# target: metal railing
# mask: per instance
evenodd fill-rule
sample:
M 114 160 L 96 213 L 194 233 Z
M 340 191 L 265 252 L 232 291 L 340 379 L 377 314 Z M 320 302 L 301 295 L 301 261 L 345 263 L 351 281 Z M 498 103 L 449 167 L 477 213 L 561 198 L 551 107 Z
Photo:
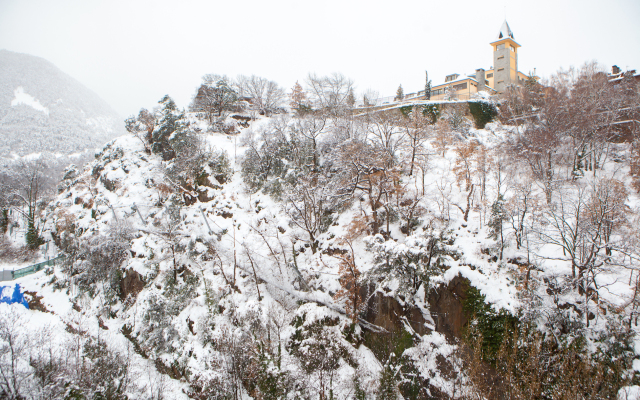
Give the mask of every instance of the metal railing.
M 56 263 L 60 262 L 64 259 L 64 255 L 60 255 L 55 258 L 15 270 L 3 270 L 0 276 L 0 281 L 9 281 L 17 279 L 37 272 L 43 269 L 47 266 L 57 265 Z

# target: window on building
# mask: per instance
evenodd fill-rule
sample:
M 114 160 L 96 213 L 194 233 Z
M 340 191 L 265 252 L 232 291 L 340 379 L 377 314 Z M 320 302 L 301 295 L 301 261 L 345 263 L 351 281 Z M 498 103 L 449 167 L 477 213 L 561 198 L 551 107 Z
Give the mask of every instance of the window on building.
M 496 83 L 501 84 L 499 83 L 504 83 L 504 81 L 499 81 Z
M 504 59 L 504 56 L 500 56 L 499 58 L 498 56 L 498 60 Z
M 501 50 L 505 48 L 505 44 L 503 44 L 505 43 L 501 44 L 497 46 L 497 50 Z
M 493 73 L 489 73 L 491 74 L 487 74 L 487 78 L 492 78 L 493 77 Z
M 459 76 L 459 74 L 450 74 L 452 75 L 447 75 L 445 79 L 445 82 L 448 82 L 456 80 Z
M 453 89 L 457 91 L 460 90 L 467 89 L 467 84 L 466 82 L 461 84 L 455 85 L 454 84 Z
M 512 52 L 515 52 L 516 49 L 515 48 L 512 44 L 510 47 Z
M 499 72 L 504 71 L 504 68 L 501 68 L 497 70 Z

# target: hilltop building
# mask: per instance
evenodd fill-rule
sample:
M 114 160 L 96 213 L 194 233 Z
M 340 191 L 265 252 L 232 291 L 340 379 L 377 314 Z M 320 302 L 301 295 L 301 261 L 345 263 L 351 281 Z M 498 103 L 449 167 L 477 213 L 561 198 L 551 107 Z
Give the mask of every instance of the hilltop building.
M 493 66 L 487 70 L 480 68 L 471 74 L 463 75 L 456 73 L 447 75 L 443 83 L 432 86 L 431 95 L 431 100 L 467 100 L 480 91 L 484 91 L 492 95 L 502 93 L 510 86 L 516 85 L 521 86 L 528 79 L 528 75 L 518 71 L 518 50 L 521 46 L 514 38 L 513 32 L 505 19 L 496 38 L 491 44 L 493 51 Z M 406 99 L 417 99 L 424 96 L 424 90 L 417 93 L 407 95 Z

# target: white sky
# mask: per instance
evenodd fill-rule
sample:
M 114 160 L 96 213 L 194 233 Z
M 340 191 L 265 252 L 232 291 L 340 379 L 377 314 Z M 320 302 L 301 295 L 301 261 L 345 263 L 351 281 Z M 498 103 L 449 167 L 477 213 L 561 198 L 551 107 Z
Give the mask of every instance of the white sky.
M 562 67 L 579 66 L 586 61 L 597 60 L 609 69 L 614 63 L 624 69 L 640 69 L 640 0 L 620 0 L 432 1 L 290 0 L 197 1 L 133 0 L 0 0 L 0 48 L 43 57 L 96 92 L 124 117 L 136 113 L 141 107 L 152 108 L 165 93 L 171 95 L 181 107 L 186 107 L 205 73 L 217 73 L 231 76 L 255 74 L 276 81 L 289 91 L 297 79 L 302 83 L 308 73 L 326 74 L 340 72 L 354 80 L 360 93 L 370 88 L 383 95 L 394 95 L 400 83 L 407 94 L 424 87 L 424 70 L 428 70 L 434 84 L 442 82 L 448 73 L 470 73 L 480 67 L 487 69 L 492 66 L 492 51 L 489 43 L 495 39 L 505 15 L 519 44 L 519 69 L 526 73 L 536 68 L 539 76 L 546 77 Z

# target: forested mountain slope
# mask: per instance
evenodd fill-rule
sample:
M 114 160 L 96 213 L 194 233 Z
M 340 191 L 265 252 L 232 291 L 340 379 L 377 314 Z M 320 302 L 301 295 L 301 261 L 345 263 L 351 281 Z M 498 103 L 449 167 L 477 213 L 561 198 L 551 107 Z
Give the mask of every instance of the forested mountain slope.
M 124 133 L 122 118 L 115 113 L 108 104 L 94 93 L 44 59 L 30 55 L 0 50 L 0 139 L 0 158 L 12 155 L 24 156 L 33 153 L 48 152 L 66 155 L 100 147 L 106 142 L 114 137 Z

